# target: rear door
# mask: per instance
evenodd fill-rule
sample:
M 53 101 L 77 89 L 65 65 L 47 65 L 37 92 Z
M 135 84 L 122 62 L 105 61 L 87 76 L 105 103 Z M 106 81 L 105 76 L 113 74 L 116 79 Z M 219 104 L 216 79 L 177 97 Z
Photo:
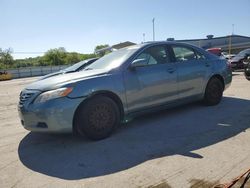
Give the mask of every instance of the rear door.
M 185 98 L 187 97 L 199 95 L 203 93 L 204 88 L 206 81 L 206 79 L 211 70 L 212 67 L 210 63 L 206 58 L 206 57 L 194 49 L 188 46 L 176 45 L 172 45 L 172 51 L 174 55 L 176 63 L 177 69 L 178 84 L 179 96 L 181 98 Z

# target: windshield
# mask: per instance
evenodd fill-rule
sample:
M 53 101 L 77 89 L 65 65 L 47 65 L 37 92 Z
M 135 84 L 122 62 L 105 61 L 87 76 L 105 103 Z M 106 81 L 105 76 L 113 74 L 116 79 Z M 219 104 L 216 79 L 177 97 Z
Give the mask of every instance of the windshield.
M 108 54 L 94 62 L 94 63 L 90 65 L 85 69 L 112 69 L 118 67 L 125 61 L 137 50 L 138 50 L 139 46 L 132 46 L 130 47 L 124 48 L 113 52 L 109 54 Z
M 89 61 L 87 60 L 83 61 L 81 61 L 63 70 L 64 72 L 68 72 L 75 71 L 83 65 Z
M 250 54 L 250 49 L 245 50 L 241 51 L 238 55 L 241 56 L 245 56 L 246 54 Z

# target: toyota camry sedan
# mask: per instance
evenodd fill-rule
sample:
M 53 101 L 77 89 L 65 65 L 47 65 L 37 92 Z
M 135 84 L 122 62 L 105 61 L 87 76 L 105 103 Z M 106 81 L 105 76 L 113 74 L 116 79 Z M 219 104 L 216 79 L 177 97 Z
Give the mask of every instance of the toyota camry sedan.
M 37 81 L 27 86 L 20 94 L 20 100 L 18 106 L 19 115 L 23 126 L 25 129 L 36 132 L 76 132 L 89 138 L 96 140 L 105 138 L 112 134 L 120 122 L 129 117 L 144 113 L 147 113 L 195 101 L 202 101 L 207 105 L 217 105 L 222 100 L 223 92 L 229 86 L 232 80 L 232 75 L 231 70 L 226 61 L 202 49 L 188 44 L 172 42 L 150 42 L 124 48 L 113 52 L 99 59 L 87 67 L 83 71 L 55 76 L 42 80 Z

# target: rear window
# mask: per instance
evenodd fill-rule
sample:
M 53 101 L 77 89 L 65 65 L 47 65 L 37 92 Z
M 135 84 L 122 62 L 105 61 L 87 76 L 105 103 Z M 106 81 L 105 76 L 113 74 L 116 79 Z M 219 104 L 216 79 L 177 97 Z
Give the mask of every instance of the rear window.
M 191 49 L 185 47 L 173 46 L 173 50 L 176 60 L 177 61 L 181 62 L 185 61 L 196 60 L 196 56 L 195 52 Z
M 177 62 L 181 62 L 197 60 L 203 60 L 207 58 L 202 54 L 203 53 L 198 52 L 195 50 L 194 49 L 183 46 L 175 46 L 171 47 L 173 48 L 173 53 L 174 51 L 175 58 Z

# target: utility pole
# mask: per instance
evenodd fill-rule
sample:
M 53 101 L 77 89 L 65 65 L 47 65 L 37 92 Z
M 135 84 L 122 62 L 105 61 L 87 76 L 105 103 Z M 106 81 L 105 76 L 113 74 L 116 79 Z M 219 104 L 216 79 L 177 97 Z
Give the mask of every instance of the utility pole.
M 232 40 L 231 36 L 229 36 L 229 56 L 231 53 Z
M 232 24 L 232 33 L 230 37 L 229 35 L 229 56 L 231 54 L 232 46 L 232 37 L 234 34 L 234 24 Z
M 143 44 L 145 41 L 145 33 L 143 33 Z
M 154 22 L 155 24 L 155 19 L 154 17 L 152 21 L 153 25 L 153 41 L 155 41 L 155 27 Z

